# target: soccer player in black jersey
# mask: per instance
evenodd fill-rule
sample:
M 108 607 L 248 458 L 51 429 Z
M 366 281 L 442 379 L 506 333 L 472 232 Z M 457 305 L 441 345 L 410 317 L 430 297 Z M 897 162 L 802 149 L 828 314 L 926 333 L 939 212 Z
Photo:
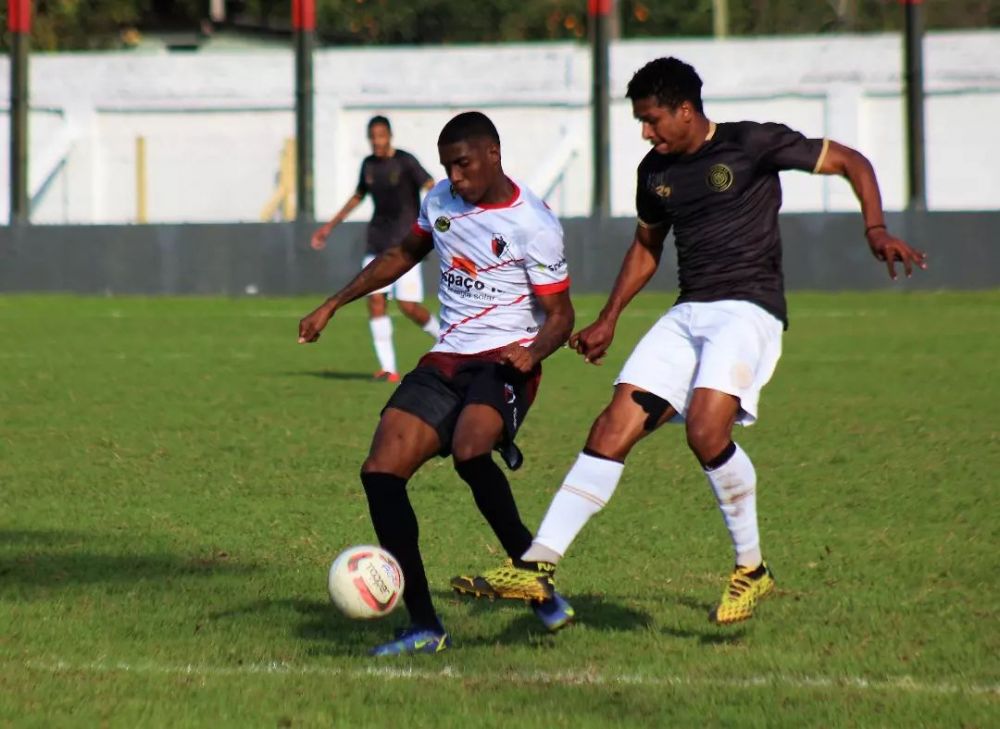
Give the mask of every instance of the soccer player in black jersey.
M 398 244 L 407 235 L 420 207 L 420 191 L 433 188 L 434 180 L 413 155 L 392 145 L 392 133 L 389 120 L 383 116 L 375 116 L 368 121 L 367 131 L 372 153 L 363 160 L 356 190 L 337 214 L 312 234 L 311 245 L 314 250 L 322 250 L 331 231 L 348 217 L 367 195 L 371 195 L 374 205 L 374 213 L 367 229 L 365 255 L 362 268 L 369 263 L 380 253 Z M 396 282 L 367 296 L 370 327 L 379 366 L 374 378 L 394 383 L 399 381 L 392 335 L 392 321 L 387 314 L 386 294 L 393 296 L 405 316 L 435 339 L 439 333 L 439 322 L 422 304 L 424 294 L 419 263 Z
M 778 219 L 781 196 L 779 171 L 795 170 L 846 177 L 862 206 L 863 233 L 875 258 L 885 263 L 893 280 L 899 263 L 909 277 L 914 267 L 926 268 L 926 256 L 887 232 L 878 185 L 870 162 L 858 151 L 826 139 L 809 139 L 781 124 L 746 122 L 714 124 L 703 114 L 700 78 L 691 66 L 675 58 L 660 58 L 636 72 L 626 91 L 644 136 L 654 147 L 639 164 L 636 198 L 638 225 L 610 297 L 596 321 L 572 336 L 569 344 L 590 363 L 598 364 L 611 345 L 619 315 L 657 270 L 667 232 L 673 228 L 677 246 L 680 292 L 678 300 L 637 345 L 617 379 L 612 400 L 593 424 L 585 446 L 552 502 L 530 549 L 521 556 L 524 563 L 557 563 L 586 522 L 608 502 L 617 485 L 633 445 L 668 421 L 684 422 L 688 444 L 701 465 L 714 492 L 733 543 L 736 565 L 720 602 L 709 618 L 718 623 L 734 623 L 751 617 L 758 600 L 774 588 L 774 579 L 762 556 L 756 514 L 756 473 L 748 456 L 732 439 L 733 424 L 751 425 L 756 419 L 759 393 L 773 373 L 780 355 L 782 333 L 787 324 Z M 492 597 L 523 598 L 516 586 L 505 590 L 499 582 L 510 584 L 509 567 L 474 578 L 486 587 L 498 583 Z M 525 585 L 538 580 L 535 571 L 522 569 Z

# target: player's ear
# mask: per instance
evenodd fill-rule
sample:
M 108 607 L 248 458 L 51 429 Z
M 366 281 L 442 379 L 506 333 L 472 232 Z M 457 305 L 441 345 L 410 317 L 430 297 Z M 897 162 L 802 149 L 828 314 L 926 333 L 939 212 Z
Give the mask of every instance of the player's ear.
M 501 158 L 499 145 L 491 141 L 487 143 L 486 150 L 487 156 L 491 163 L 499 164 Z

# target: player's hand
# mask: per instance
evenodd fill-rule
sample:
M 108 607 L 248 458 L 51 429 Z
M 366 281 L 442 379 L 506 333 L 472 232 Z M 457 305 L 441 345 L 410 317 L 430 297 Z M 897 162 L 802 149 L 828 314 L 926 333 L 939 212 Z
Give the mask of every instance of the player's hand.
M 505 346 L 499 354 L 501 363 L 508 365 L 520 372 L 526 374 L 532 371 L 537 364 L 534 358 L 527 348 L 517 343 L 512 343 Z
M 305 317 L 299 321 L 298 338 L 298 343 L 303 344 L 316 342 L 320 336 L 320 334 L 334 314 L 335 309 L 330 306 L 327 301 Z
M 611 344 L 615 333 L 615 323 L 600 317 L 598 320 L 581 330 L 571 335 L 568 343 L 570 347 L 583 356 L 587 363 L 596 365 L 600 364 Z
M 885 228 L 878 227 L 868 232 L 867 239 L 873 255 L 880 261 L 885 262 L 891 279 L 895 280 L 897 276 L 895 266 L 897 262 L 902 263 L 908 279 L 912 274 L 914 266 L 927 270 L 926 254 L 912 248 L 903 241 L 889 234 Z
M 314 232 L 309 243 L 314 250 L 321 250 L 325 248 L 326 244 L 326 240 L 332 229 L 327 225 L 323 225 Z

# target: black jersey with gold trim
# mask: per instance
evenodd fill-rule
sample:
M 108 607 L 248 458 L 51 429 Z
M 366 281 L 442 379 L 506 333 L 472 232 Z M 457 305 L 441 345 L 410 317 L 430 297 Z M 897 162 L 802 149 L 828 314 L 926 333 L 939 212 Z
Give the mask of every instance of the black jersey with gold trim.
M 377 254 L 393 246 L 398 245 L 409 231 L 419 212 L 420 204 L 420 189 L 432 178 L 413 155 L 401 149 L 396 149 L 391 157 L 368 156 L 363 160 L 356 189 L 358 196 L 371 195 L 374 205 L 374 213 L 367 230 L 366 243 L 366 253 Z
M 661 154 L 652 149 L 638 166 L 636 206 L 640 224 L 650 227 L 666 226 L 673 228 L 677 250 L 680 294 L 677 303 L 734 299 L 754 302 L 787 324 L 778 215 L 781 202 L 781 188 L 778 173 L 783 170 L 819 171 L 828 146 L 827 139 L 811 139 L 779 123 L 736 122 L 713 125 L 705 143 L 692 154 Z

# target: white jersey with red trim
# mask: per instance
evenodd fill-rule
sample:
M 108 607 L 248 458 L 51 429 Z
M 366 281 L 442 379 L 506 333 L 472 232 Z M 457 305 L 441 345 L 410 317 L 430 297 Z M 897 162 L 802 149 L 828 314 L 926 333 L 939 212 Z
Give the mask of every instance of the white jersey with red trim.
M 426 195 L 413 230 L 419 235 L 431 236 L 440 259 L 441 270 L 439 289 L 441 334 L 431 351 L 469 354 L 491 350 L 516 342 L 526 345 L 534 339 L 545 320 L 545 314 L 535 296 L 553 294 L 568 289 L 570 282 L 564 253 L 563 232 L 559 220 L 539 197 L 511 180 L 515 191 L 510 200 L 494 205 L 472 205 L 451 191 L 450 183 L 443 179 Z

